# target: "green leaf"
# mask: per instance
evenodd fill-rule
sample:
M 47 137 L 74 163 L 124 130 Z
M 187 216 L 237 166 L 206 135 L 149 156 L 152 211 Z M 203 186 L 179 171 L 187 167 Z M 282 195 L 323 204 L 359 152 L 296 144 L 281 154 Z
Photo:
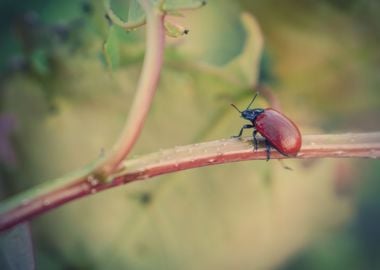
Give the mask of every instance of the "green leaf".
M 231 74 L 235 75 L 237 77 L 238 81 L 242 82 L 243 86 L 253 86 L 257 83 L 259 74 L 260 64 L 263 48 L 264 40 L 259 26 L 257 22 L 253 16 L 247 13 L 243 13 L 241 17 L 242 22 L 246 33 L 246 40 L 243 48 L 240 54 L 229 63 L 225 66 L 224 71 Z
M 118 35 L 115 26 L 111 26 L 110 29 L 107 40 L 104 44 L 103 50 L 107 65 L 112 70 L 118 67 L 120 62 L 120 52 Z
M 127 25 L 134 26 L 130 28 L 136 27 L 143 23 L 145 19 L 145 12 L 138 0 L 134 0 L 117 3 L 113 3 L 114 1 L 109 0 L 105 0 L 105 5 L 108 10 L 109 14 L 111 18 L 116 24 L 120 26 Z M 167 1 L 151 0 L 150 3 L 158 8 L 162 8 L 162 9 L 174 14 L 178 14 L 175 11 L 180 10 L 195 9 L 204 6 L 206 2 L 198 0 L 183 0 L 177 1 L 171 0 Z M 122 18 L 124 13 L 126 18 Z
M 134 0 L 130 1 L 118 1 L 104 0 L 104 5 L 109 18 L 112 22 L 120 27 L 127 29 L 132 29 L 137 27 L 143 24 L 145 20 L 145 16 L 144 11 L 137 1 Z
M 144 20 L 145 16 L 144 10 L 143 9 L 139 3 L 138 2 L 140 1 L 134 0 L 133 0 L 131 1 L 130 2 L 128 16 L 127 22 L 130 23 L 140 22 L 140 21 Z
M 263 41 L 262 33 L 258 24 L 253 16 L 247 13 L 241 13 L 239 8 L 232 4 L 229 8 L 223 7 L 219 8 L 217 13 L 209 9 L 205 9 L 195 15 L 193 21 L 187 22 L 191 34 L 184 45 L 179 48 L 181 54 L 188 57 L 190 55 L 193 63 L 199 66 L 210 73 L 218 74 L 223 78 L 234 83 L 236 88 L 245 89 L 251 87 L 257 82 L 260 63 L 262 57 Z
M 33 69 L 37 74 L 42 75 L 48 75 L 50 70 L 49 69 L 49 65 L 47 52 L 45 50 L 41 49 L 37 49 L 31 54 L 30 59 Z
M 206 3 L 206 1 L 194 0 L 165 0 L 164 2 L 163 9 L 166 10 L 174 10 L 193 9 L 198 8 L 204 6 Z

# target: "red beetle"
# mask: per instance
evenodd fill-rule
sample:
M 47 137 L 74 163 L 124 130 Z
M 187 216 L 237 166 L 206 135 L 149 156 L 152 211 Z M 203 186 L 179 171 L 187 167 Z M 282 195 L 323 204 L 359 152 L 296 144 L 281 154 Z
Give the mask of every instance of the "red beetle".
M 243 130 L 253 128 L 253 141 L 255 150 L 257 150 L 257 145 L 258 143 L 256 137 L 257 133 L 259 133 L 265 138 L 267 157 L 267 162 L 270 158 L 270 149 L 273 147 L 282 154 L 286 156 L 296 156 L 301 147 L 302 139 L 299 129 L 291 120 L 281 113 L 271 108 L 263 109 L 259 108 L 249 109 L 258 94 L 256 93 L 249 105 L 244 111 L 240 111 L 234 104 L 231 104 L 235 109 L 241 113 L 241 117 L 252 122 L 252 124 L 243 125 L 238 135 L 232 137 L 241 137 Z

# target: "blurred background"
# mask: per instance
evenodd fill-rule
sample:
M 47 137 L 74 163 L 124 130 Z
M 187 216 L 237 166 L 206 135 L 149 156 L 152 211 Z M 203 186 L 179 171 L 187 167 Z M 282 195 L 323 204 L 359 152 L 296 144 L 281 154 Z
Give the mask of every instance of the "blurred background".
M 37 269 L 323 269 L 380 269 L 380 166 L 377 160 L 353 160 L 321 159 L 310 161 L 290 160 L 285 163 L 294 170 L 285 170 L 278 161 L 251 161 L 190 170 L 134 183 L 85 198 L 63 206 L 33 220 L 30 224 L 33 248 Z M 168 38 L 161 81 L 143 132 L 131 156 L 136 156 L 176 146 L 229 137 L 236 134 L 244 123 L 228 104 L 233 103 L 242 108 L 250 102 L 254 85 L 265 85 L 269 92 L 255 102 L 257 107 L 271 106 L 265 97 L 273 96 L 283 112 L 297 123 L 303 134 L 324 133 L 366 132 L 380 130 L 380 93 L 378 89 L 380 82 L 380 2 L 375 0 L 334 0 L 244 1 L 210 0 L 202 9 L 183 12 L 183 17 L 172 16 L 167 19 L 179 22 L 190 30 L 188 35 L 178 38 Z M 108 22 L 101 1 L 0 0 L 0 198 L 3 199 L 82 167 L 110 148 L 120 132 L 132 100 L 145 50 L 144 27 L 128 33 Z M 115 0 L 111 4 L 121 18 L 127 19 L 129 1 Z

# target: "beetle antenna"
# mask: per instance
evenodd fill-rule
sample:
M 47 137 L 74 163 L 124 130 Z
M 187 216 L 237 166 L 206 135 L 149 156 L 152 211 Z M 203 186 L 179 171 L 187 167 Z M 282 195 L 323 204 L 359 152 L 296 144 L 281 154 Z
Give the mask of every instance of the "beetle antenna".
M 256 92 L 256 93 L 252 100 L 247 107 L 247 111 L 248 110 L 256 98 L 258 96 L 259 92 Z
M 236 109 L 239 113 L 243 113 L 233 104 L 229 104 Z

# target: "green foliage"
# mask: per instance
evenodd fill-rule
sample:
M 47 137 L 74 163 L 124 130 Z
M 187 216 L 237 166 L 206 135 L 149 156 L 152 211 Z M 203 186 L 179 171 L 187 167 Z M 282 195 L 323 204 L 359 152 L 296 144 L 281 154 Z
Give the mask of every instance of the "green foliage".
M 145 20 L 145 14 L 139 0 L 120 1 L 104 0 L 105 6 L 112 10 L 111 13 L 115 15 L 115 21 L 119 24 L 127 24 L 132 25 L 139 24 Z M 149 0 L 150 3 L 157 8 L 162 9 L 166 11 L 170 11 L 171 14 L 173 14 L 180 10 L 193 9 L 201 7 L 205 5 L 205 1 L 195 0 L 182 0 L 178 1 L 168 0 Z M 124 15 L 120 14 L 120 9 Z M 116 5 L 118 8 L 114 8 Z M 117 10 L 117 12 L 114 11 Z
M 43 50 L 37 50 L 35 51 L 34 51 L 30 58 L 32 67 L 35 72 L 39 75 L 41 76 L 45 76 L 49 74 L 50 70 L 50 69 L 47 57 L 48 57 L 47 52 Z
M 139 1 L 137 0 L 130 0 L 129 8 L 128 13 L 128 17 L 126 22 L 131 23 L 142 21 L 145 16 L 144 10 L 143 9 L 139 3 Z
M 118 30 L 114 27 L 116 26 L 111 26 L 109 32 L 107 40 L 104 45 L 104 53 L 106 60 L 108 66 L 113 69 L 118 67 L 120 63 L 120 58 L 119 41 L 116 33 L 114 33 Z
M 174 11 L 177 10 L 192 9 L 200 7 L 206 5 L 206 1 L 202 0 L 164 0 L 163 3 L 163 9 L 166 10 Z

